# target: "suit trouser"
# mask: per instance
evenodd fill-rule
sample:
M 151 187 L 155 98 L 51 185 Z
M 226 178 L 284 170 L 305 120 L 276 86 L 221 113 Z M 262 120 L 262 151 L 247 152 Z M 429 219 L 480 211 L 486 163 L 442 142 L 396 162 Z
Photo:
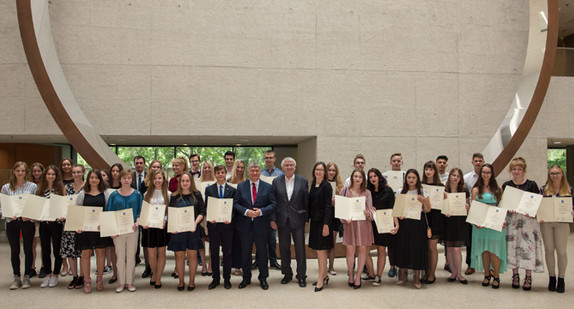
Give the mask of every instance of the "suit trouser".
M 118 236 L 113 239 L 115 250 L 117 257 L 118 280 L 120 285 L 133 284 L 134 280 L 135 264 L 135 256 L 136 248 L 138 245 L 137 238 L 138 240 L 138 231 L 127 234 Z
M 40 224 L 39 231 L 41 243 L 42 253 L 42 261 L 44 265 L 44 268 L 46 275 L 52 274 L 59 275 L 62 265 L 62 259 L 60 255 L 61 241 L 63 230 L 63 224 L 55 221 L 50 222 L 42 221 Z M 52 248 L 54 252 L 54 267 L 52 272 L 51 254 L 52 254 L 50 243 L 52 244 Z
M 6 223 L 6 232 L 11 250 L 11 262 L 13 270 L 13 274 L 19 276 L 21 275 L 20 264 L 20 232 L 22 233 L 24 252 L 25 256 L 24 271 L 24 275 L 29 275 L 32 268 L 33 252 L 33 242 L 35 231 L 35 224 L 31 221 L 22 221 L 20 218 Z
M 213 224 L 209 223 L 208 228 L 210 244 L 210 256 L 213 273 L 212 278 L 215 280 L 220 280 L 219 253 L 221 245 L 223 256 L 223 279 L 231 279 L 231 270 L 232 248 L 233 235 L 234 229 L 232 224 L 217 223 Z
M 306 260 L 305 245 L 304 226 L 295 230 L 291 227 L 288 219 L 284 226 L 278 228 L 279 244 L 281 259 L 281 270 L 283 274 L 289 277 L 293 277 L 293 272 L 290 265 L 291 259 L 291 253 L 290 249 L 291 245 L 291 236 L 293 239 L 297 264 L 297 279 L 306 279 Z
M 249 230 L 245 232 L 235 231 L 240 237 L 242 246 L 241 251 L 242 262 L 243 278 L 246 279 L 251 279 L 251 268 L 252 248 L 253 242 L 255 242 L 256 248 L 256 260 L 259 266 L 259 274 L 258 279 L 261 280 L 268 278 L 267 251 L 267 241 L 268 233 L 256 233 L 253 223 L 249 226 Z
M 555 267 L 556 261 L 554 252 L 556 251 L 558 263 L 558 277 L 564 278 L 567 265 L 567 251 L 568 237 L 570 233 L 569 223 L 551 222 L 540 224 L 543 241 L 544 241 L 545 257 L 548 270 L 549 276 L 556 276 Z

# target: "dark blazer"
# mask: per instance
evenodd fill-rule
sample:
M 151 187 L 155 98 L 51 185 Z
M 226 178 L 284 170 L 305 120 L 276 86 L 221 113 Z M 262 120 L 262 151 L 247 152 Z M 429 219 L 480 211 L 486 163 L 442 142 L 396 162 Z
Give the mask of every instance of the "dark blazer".
M 277 200 L 277 205 L 275 218 L 278 228 L 284 227 L 288 218 L 292 228 L 296 229 L 303 228 L 305 223 L 308 219 L 308 205 L 309 201 L 308 192 L 308 183 L 305 177 L 298 174 L 294 174 L 295 180 L 292 196 L 290 200 L 288 199 L 286 187 L 286 175 L 279 176 L 273 180 L 273 191 Z
M 239 202 L 233 206 L 236 213 L 234 218 L 236 231 L 247 232 L 253 223 L 254 228 L 257 233 L 266 233 L 270 228 L 270 216 L 275 212 L 276 204 L 275 196 L 271 185 L 260 180 L 255 205 L 252 201 L 251 194 L 250 179 L 238 184 L 237 189 L 239 197 Z M 256 218 L 252 218 L 245 216 L 245 211 L 257 208 L 261 210 L 262 215 Z
M 134 172 L 132 174 L 132 180 L 131 187 L 137 190 L 137 174 L 138 173 Z M 142 183 L 139 192 L 140 190 L 140 193 L 144 194 L 147 189 L 147 186 L 143 192 L 141 187 L 143 187 L 145 186 L 144 182 L 147 175 L 147 171 L 144 170 L 142 178 Z
M 230 184 L 225 184 L 223 195 L 223 198 L 233 198 L 233 206 L 235 210 L 235 205 L 239 203 L 239 195 L 237 194 L 237 190 L 229 185 Z M 208 204 L 208 197 L 212 197 L 219 198 L 219 188 L 217 183 L 216 183 L 209 186 L 205 189 L 205 194 L 206 200 L 205 202 L 206 206 L 206 210 L 209 205 Z M 234 210 L 232 213 L 232 218 L 234 215 Z M 213 224 L 208 222 L 208 225 Z
M 334 217 L 334 209 L 332 205 L 332 188 L 328 181 L 323 181 L 317 188 L 312 184 L 309 195 L 309 217 L 311 221 L 317 222 L 321 222 L 325 225 L 330 225 L 332 220 Z

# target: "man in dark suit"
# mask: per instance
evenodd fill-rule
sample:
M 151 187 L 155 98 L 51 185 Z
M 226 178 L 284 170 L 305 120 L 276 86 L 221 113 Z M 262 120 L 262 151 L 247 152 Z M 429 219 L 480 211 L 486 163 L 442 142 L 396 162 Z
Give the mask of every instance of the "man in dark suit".
M 269 286 L 267 282 L 268 272 L 267 257 L 267 238 L 269 234 L 270 224 L 270 216 L 275 210 L 275 197 L 271 185 L 260 180 L 261 168 L 257 162 L 251 162 L 248 167 L 248 173 L 249 179 L 237 185 L 237 189 L 239 196 L 239 203 L 234 204 L 235 214 L 235 232 L 239 233 L 241 241 L 241 253 L 242 261 L 243 279 L 239 286 L 240 289 L 244 288 L 251 283 L 251 266 L 252 246 L 255 241 L 256 248 L 256 256 L 259 266 L 259 277 L 260 285 L 263 290 L 267 290 Z
M 308 181 L 302 176 L 294 173 L 296 168 L 296 161 L 290 157 L 285 157 L 282 162 L 281 165 L 285 175 L 279 176 L 273 180 L 273 189 L 277 202 L 277 206 L 272 226 L 276 225 L 279 237 L 279 247 L 281 258 L 281 270 L 284 277 L 281 281 L 282 284 L 287 284 L 293 279 L 293 272 L 290 265 L 291 259 L 291 236 L 293 239 L 297 264 L 297 278 L 300 287 L 306 287 L 306 265 L 305 242 L 304 230 L 308 217 L 307 211 L 308 207 Z
M 229 290 L 232 286 L 230 281 L 231 275 L 231 269 L 233 230 L 233 226 L 230 218 L 229 221 L 217 222 L 214 220 L 208 221 L 207 225 L 210 242 L 210 251 L 211 263 L 213 271 L 212 280 L 208 287 L 209 290 L 216 288 L 220 283 L 219 256 L 220 245 L 222 247 L 223 257 L 223 270 L 224 288 Z M 226 171 L 224 165 L 216 165 L 214 168 L 216 183 L 205 188 L 206 205 L 209 213 L 209 197 L 221 199 L 232 199 L 231 207 L 239 202 L 239 196 L 236 189 L 226 184 Z
M 145 186 L 144 181 L 146 174 L 146 170 L 145 157 L 139 155 L 134 158 L 134 162 L 135 170 L 132 176 L 132 180 L 131 187 L 143 194 L 145 193 L 144 186 Z M 142 274 L 142 278 L 146 278 L 151 276 L 152 272 L 148 260 L 147 250 L 143 249 L 144 253 L 145 269 Z M 138 233 L 138 245 L 136 251 L 136 265 L 141 262 L 140 255 L 140 243 L 142 231 L 142 227 L 140 225 Z

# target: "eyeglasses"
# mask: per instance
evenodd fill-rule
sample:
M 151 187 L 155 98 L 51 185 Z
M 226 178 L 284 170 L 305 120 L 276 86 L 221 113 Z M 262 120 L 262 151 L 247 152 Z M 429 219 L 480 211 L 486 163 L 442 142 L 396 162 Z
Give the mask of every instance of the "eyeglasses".
M 558 176 L 562 175 L 562 173 L 550 173 L 550 176 Z
M 487 171 L 483 171 L 480 173 L 487 175 L 493 174 L 492 173 Z

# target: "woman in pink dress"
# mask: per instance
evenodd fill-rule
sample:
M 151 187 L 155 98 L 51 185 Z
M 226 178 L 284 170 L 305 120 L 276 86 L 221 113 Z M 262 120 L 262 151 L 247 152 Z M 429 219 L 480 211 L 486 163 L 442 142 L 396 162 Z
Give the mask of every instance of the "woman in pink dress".
M 347 247 L 346 258 L 349 278 L 348 285 L 358 290 L 361 286 L 361 271 L 364 267 L 367 253 L 367 247 L 373 245 L 374 241 L 371 221 L 373 220 L 374 209 L 372 205 L 372 201 L 371 192 L 366 189 L 367 180 L 363 170 L 356 168 L 351 175 L 351 185 L 347 188 L 341 190 L 340 195 L 347 197 L 365 197 L 365 220 L 341 220 L 344 228 L 343 244 Z M 355 252 L 357 252 L 358 259 L 357 264 L 357 270 L 356 275 L 354 272 Z

